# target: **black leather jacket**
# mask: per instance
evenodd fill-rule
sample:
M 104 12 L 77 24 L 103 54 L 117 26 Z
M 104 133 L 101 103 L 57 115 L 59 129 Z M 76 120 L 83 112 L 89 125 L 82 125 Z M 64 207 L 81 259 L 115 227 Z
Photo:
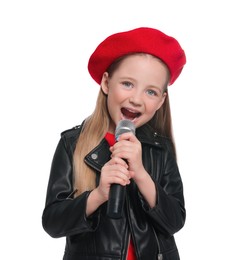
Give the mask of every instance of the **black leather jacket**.
M 155 182 L 157 194 L 156 207 L 150 208 L 139 192 L 133 180 L 126 188 L 126 199 L 122 219 L 111 219 L 106 216 L 106 209 L 107 203 L 102 204 L 97 211 L 88 218 L 85 213 L 86 209 L 86 202 L 90 192 L 85 192 L 74 199 L 72 195 L 73 190 L 72 183 L 73 178 L 72 165 L 73 158 L 72 156 L 78 136 L 80 132 L 80 126 L 62 133 L 61 138 L 56 149 L 53 159 L 47 192 L 46 203 L 42 218 L 43 227 L 48 234 L 53 237 L 66 237 L 66 245 L 64 259 L 69 260 L 79 260 L 83 259 L 90 260 L 125 260 L 127 255 L 129 239 L 133 239 L 136 253 L 138 260 L 162 259 L 167 260 L 175 260 L 179 259 L 179 255 L 174 239 L 173 234 L 178 231 L 183 227 L 185 220 L 185 213 L 182 182 L 178 169 L 177 164 L 172 153 L 170 142 L 165 138 L 159 136 L 151 130 L 150 126 L 144 126 L 136 130 L 136 135 L 142 144 L 142 154 L 144 166 L 147 171 Z M 101 168 L 110 158 L 110 153 L 108 144 L 104 138 L 101 143 L 86 156 L 85 160 L 88 165 L 93 168 L 96 173 L 98 183 Z

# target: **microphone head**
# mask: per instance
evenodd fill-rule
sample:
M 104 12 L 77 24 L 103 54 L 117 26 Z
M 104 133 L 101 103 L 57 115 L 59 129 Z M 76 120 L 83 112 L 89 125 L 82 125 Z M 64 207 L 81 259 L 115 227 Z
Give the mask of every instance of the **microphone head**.
M 116 127 L 115 132 L 115 139 L 118 140 L 119 136 L 124 133 L 131 132 L 135 135 L 135 126 L 131 120 L 125 119 L 123 120 L 121 120 Z

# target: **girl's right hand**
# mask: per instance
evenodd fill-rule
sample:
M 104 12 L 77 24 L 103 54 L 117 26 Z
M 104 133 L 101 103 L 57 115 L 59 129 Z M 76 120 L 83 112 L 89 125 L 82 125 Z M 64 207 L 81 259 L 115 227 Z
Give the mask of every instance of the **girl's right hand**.
M 100 179 L 99 184 L 89 195 L 87 200 L 86 215 L 89 216 L 102 204 L 108 200 L 110 188 L 113 183 L 119 184 L 123 186 L 124 186 L 130 183 L 130 178 L 131 178 L 127 163 L 122 159 L 117 157 L 114 157 L 109 161 L 102 167 Z
M 108 200 L 110 188 L 112 184 L 119 184 L 123 186 L 128 185 L 130 182 L 130 177 L 131 179 L 130 173 L 128 170 L 128 166 L 126 162 L 122 159 L 117 157 L 114 157 L 109 161 L 102 167 L 99 185 L 98 184 L 97 190 L 101 197 L 103 197 L 106 202 Z

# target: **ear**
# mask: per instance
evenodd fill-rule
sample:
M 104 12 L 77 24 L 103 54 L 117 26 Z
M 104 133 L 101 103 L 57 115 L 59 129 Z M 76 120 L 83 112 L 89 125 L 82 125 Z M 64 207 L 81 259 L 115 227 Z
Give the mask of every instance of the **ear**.
M 108 90 L 109 90 L 108 86 L 109 76 L 108 72 L 104 72 L 102 77 L 101 84 L 101 88 L 104 93 L 104 94 L 108 94 Z
M 159 102 L 157 110 L 163 105 L 167 97 L 167 92 L 164 92 L 162 96 L 162 100 Z

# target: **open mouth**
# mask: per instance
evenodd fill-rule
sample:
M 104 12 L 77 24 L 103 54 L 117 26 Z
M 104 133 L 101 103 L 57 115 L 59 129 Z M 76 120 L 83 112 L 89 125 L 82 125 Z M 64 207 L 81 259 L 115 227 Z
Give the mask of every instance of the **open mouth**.
M 136 118 L 138 118 L 141 114 L 140 112 L 134 111 L 126 108 L 122 108 L 121 111 L 125 119 L 134 120 Z

